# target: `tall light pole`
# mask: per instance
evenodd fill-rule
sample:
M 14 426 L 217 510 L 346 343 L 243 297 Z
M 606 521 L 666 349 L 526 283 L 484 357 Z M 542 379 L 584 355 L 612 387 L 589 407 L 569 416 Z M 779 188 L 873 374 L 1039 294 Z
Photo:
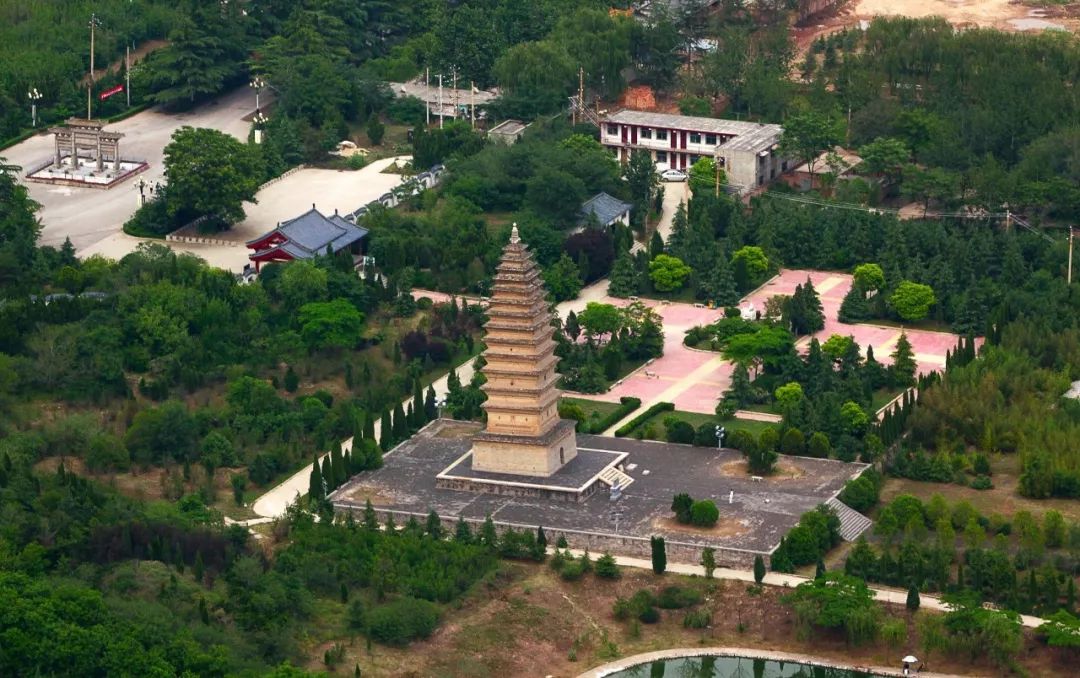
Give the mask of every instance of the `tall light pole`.
M 724 439 L 726 435 L 726 427 L 718 425 L 715 428 L 715 432 L 718 442 L 718 448 L 722 448 Z
M 260 91 L 266 84 L 264 80 L 259 76 L 255 76 L 250 82 L 250 86 L 255 90 L 256 102 L 256 110 L 257 112 L 261 109 L 260 102 Z
M 37 102 L 44 96 L 35 88 L 31 88 L 28 92 L 28 98 L 31 102 L 32 110 L 32 126 L 36 128 L 36 124 Z
M 1073 254 L 1073 250 L 1074 230 L 1072 226 L 1070 226 L 1069 230 L 1068 247 L 1069 245 L 1068 257 L 1067 280 L 1067 284 L 1071 286 L 1072 282 Z
M 91 107 L 92 99 L 92 92 L 94 80 L 94 55 L 95 33 L 95 27 L 100 24 L 95 13 L 92 13 L 89 23 L 90 33 L 90 64 L 89 77 L 87 89 L 87 120 L 92 119 L 92 111 Z
M 267 122 L 268 118 L 257 109 L 252 121 L 255 126 L 254 133 L 254 141 L 256 144 L 260 144 L 262 140 L 262 126 Z

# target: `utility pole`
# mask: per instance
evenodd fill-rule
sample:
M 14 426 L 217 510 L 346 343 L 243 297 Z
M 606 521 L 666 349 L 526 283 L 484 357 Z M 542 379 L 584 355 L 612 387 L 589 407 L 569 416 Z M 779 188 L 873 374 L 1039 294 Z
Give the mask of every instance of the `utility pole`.
M 452 66 L 452 102 L 454 114 L 452 117 L 456 120 L 458 109 L 458 100 L 457 77 L 457 70 L 456 66 Z
M 1007 233 L 1009 233 L 1011 229 L 1011 221 L 1012 221 L 1010 208 L 1006 210 L 1005 231 Z
M 1069 230 L 1068 247 L 1069 247 L 1067 273 L 1067 284 L 1071 286 L 1072 282 L 1072 273 L 1073 251 L 1074 229 L 1070 224 Z
M 125 45 L 125 77 L 126 105 L 129 109 L 131 105 L 130 98 L 130 45 Z
M 584 93 L 583 67 L 579 67 L 579 83 L 577 103 L 573 110 L 573 124 L 576 125 L 578 121 L 578 108 L 584 108 L 584 103 L 583 99 Z
M 94 54 L 95 26 L 97 22 L 96 14 L 92 13 L 89 23 L 90 31 L 90 57 L 89 61 L 90 65 L 87 93 L 87 120 L 90 120 L 92 116 L 91 104 L 92 100 L 92 92 L 94 80 Z
M 425 103 L 426 125 L 430 127 L 430 67 L 426 67 L 425 72 Z
M 721 173 L 720 164 L 714 155 L 714 167 L 715 189 L 715 197 L 718 198 L 720 193 L 720 179 Z
M 439 126 L 441 130 L 443 127 L 443 120 L 444 116 L 443 105 L 443 76 L 440 72 L 438 76 L 438 102 Z
M 28 98 L 31 102 L 32 112 L 32 127 L 36 128 L 37 102 L 44 96 L 33 86 L 28 92 Z
M 470 81 L 470 119 L 472 128 L 475 129 L 475 97 L 476 89 L 474 81 Z

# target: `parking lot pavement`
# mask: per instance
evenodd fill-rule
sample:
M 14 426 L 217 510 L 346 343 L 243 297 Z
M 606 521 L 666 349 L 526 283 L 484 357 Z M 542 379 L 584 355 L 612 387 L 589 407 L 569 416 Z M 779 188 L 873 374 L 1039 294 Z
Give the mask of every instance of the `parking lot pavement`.
M 134 179 L 130 179 L 106 190 L 27 182 L 30 196 L 42 206 L 38 214 L 43 226 L 39 244 L 57 246 L 69 237 L 79 254 L 122 230 L 122 225 L 137 209 L 140 196 L 136 184 L 140 177 L 149 182 L 163 180 L 163 151 L 174 131 L 184 125 L 217 129 L 245 140 L 251 124 L 242 119 L 253 112 L 254 102 L 250 88 L 243 87 L 187 112 L 175 114 L 166 113 L 154 108 L 107 126 L 108 131 L 122 132 L 125 136 L 120 140 L 120 156 L 126 160 L 142 160 L 149 163 L 149 169 Z M 54 150 L 53 135 L 42 134 L 3 150 L 0 154 L 8 163 L 23 167 L 22 177 L 30 170 L 51 158 Z

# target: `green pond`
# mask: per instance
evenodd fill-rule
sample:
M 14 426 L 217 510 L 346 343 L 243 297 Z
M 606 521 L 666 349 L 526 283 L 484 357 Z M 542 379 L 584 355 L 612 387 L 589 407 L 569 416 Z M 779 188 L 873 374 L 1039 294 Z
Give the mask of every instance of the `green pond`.
M 751 658 L 712 656 L 698 656 L 661 660 L 636 666 L 611 674 L 607 678 L 870 678 L 875 674 L 838 668 L 815 666 L 798 663 Z

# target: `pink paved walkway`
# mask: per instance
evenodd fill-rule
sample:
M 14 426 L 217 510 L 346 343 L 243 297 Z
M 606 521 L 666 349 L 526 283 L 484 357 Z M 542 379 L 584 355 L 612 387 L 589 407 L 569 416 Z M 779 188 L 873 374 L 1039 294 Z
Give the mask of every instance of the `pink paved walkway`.
M 723 315 L 720 309 L 698 308 L 688 304 L 664 304 L 651 300 L 641 300 L 644 304 L 655 310 L 663 319 L 665 340 L 663 356 L 629 375 L 605 394 L 581 396 L 608 402 L 617 402 L 622 396 L 633 396 L 641 399 L 644 407 L 655 401 L 673 402 L 678 410 L 705 413 L 713 413 L 721 393 L 729 387 L 732 367 L 716 353 L 689 350 L 682 342 L 686 331 L 695 326 L 712 323 Z M 607 298 L 600 301 L 622 307 L 631 303 L 626 299 Z
M 852 276 L 848 274 L 785 269 L 775 278 L 760 289 L 743 300 L 742 306 L 751 301 L 757 310 L 763 310 L 766 300 L 775 295 L 792 295 L 797 285 L 802 284 L 809 278 L 820 296 L 826 319 L 825 328 L 815 335 L 823 343 L 830 335 L 852 336 L 865 353 L 867 347 L 872 345 L 876 360 L 885 364 L 892 364 L 891 356 L 902 329 L 872 324 L 847 324 L 839 322 L 837 318 L 844 297 L 851 288 Z M 920 374 L 943 369 L 945 365 L 945 354 L 957 346 L 960 337 L 954 334 L 914 329 L 904 329 L 912 345 Z M 803 338 L 798 345 L 804 349 L 809 345 L 809 338 Z

